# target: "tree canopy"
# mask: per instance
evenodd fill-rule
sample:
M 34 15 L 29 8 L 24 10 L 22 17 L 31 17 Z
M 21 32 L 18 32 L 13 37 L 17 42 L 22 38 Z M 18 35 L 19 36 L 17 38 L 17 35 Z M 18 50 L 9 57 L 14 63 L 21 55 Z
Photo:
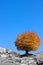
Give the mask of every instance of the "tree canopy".
M 38 36 L 33 32 L 25 32 L 17 36 L 15 43 L 16 46 L 18 50 L 19 50 L 32 51 L 37 50 L 40 44 L 40 40 Z

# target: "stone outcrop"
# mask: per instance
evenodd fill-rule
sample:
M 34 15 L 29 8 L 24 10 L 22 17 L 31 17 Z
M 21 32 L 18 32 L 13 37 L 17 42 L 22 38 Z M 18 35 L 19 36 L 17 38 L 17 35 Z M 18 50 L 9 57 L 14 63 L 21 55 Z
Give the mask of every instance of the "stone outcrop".
M 43 65 L 43 51 L 34 55 L 29 56 L 27 57 L 28 56 L 20 57 L 20 54 L 17 53 L 11 50 L 10 50 L 3 48 L 0 47 L 0 65 Z

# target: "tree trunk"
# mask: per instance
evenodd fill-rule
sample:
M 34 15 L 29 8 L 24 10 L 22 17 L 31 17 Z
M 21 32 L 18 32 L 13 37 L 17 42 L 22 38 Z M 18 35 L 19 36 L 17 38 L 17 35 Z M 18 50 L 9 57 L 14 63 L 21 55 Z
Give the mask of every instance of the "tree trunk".
M 28 51 L 26 51 L 26 55 L 28 55 Z

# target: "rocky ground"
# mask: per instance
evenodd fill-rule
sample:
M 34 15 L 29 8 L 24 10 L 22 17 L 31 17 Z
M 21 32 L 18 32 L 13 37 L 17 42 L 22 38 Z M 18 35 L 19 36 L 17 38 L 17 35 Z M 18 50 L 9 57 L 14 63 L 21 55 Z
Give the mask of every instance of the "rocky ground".
M 33 55 L 26 57 L 28 56 L 21 57 L 19 56 L 21 55 L 11 50 L 6 50 L 8 49 L 2 48 L 0 46 L 0 65 L 43 65 L 43 51 L 37 54 Z

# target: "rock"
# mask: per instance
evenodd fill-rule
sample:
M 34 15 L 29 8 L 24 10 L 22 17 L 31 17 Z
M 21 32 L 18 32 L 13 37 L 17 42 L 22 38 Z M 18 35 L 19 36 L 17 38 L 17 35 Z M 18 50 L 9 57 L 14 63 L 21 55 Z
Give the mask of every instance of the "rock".
M 2 54 L 1 57 L 5 57 L 3 58 L 8 57 L 10 56 L 7 54 Z
M 43 51 L 37 54 L 36 55 L 35 53 L 36 57 L 38 64 L 43 62 Z
M 20 57 L 20 54 L 17 53 L 11 50 L 10 50 L 0 47 L 0 65 L 43 65 L 43 51 L 34 55 L 33 55 L 26 57 L 28 56 Z
M 2 52 L 6 53 L 7 51 L 7 49 L 0 47 L 0 53 L 4 53 Z

